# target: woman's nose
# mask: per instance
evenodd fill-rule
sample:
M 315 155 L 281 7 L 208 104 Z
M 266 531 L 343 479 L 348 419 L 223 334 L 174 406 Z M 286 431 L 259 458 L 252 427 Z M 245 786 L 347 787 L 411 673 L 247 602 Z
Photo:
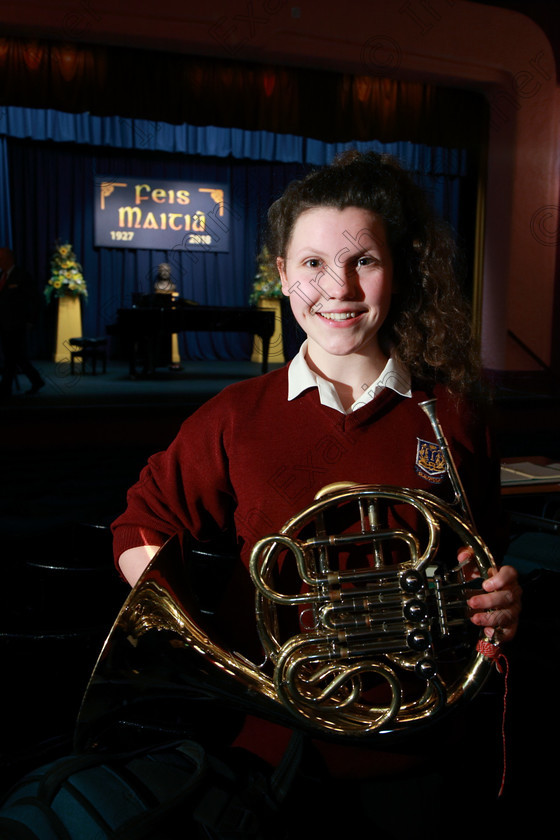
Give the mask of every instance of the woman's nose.
M 323 284 L 327 289 L 330 297 L 336 299 L 342 299 L 353 298 L 355 294 L 357 285 L 357 276 L 353 266 L 349 265 L 341 265 L 328 270 L 328 283 Z

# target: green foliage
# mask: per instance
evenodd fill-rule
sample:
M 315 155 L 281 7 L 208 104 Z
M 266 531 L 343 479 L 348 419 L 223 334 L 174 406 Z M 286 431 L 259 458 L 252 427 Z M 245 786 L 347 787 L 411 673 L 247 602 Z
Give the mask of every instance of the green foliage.
M 51 261 L 51 276 L 44 290 L 45 296 L 48 302 L 54 297 L 58 298 L 64 296 L 87 298 L 87 287 L 83 275 L 81 265 L 77 260 L 71 245 L 67 243 L 57 243 Z
M 252 291 L 249 299 L 250 305 L 256 305 L 260 299 L 278 299 L 282 298 L 282 294 L 281 281 L 276 266 L 270 259 L 269 251 L 265 246 L 258 257 L 258 268 L 254 279 Z

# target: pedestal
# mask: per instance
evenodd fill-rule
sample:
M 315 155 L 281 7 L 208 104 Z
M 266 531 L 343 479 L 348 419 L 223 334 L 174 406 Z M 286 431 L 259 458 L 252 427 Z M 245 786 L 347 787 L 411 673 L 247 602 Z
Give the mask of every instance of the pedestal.
M 174 333 L 171 337 L 171 363 L 174 365 L 180 365 L 181 361 L 180 350 L 179 352 L 178 334 Z
M 268 358 L 268 363 L 284 363 L 285 360 L 283 348 L 281 305 L 280 299 L 263 299 L 256 304 L 259 309 L 273 310 L 275 314 L 275 329 L 270 341 L 270 346 Z M 251 358 L 251 362 L 262 362 L 262 339 L 258 336 L 254 336 L 253 350 Z
M 82 333 L 81 308 L 81 302 L 79 297 L 65 296 L 58 298 L 58 304 L 56 338 L 54 361 L 57 363 L 65 361 L 70 361 L 70 354 L 69 339 L 73 337 L 80 337 Z

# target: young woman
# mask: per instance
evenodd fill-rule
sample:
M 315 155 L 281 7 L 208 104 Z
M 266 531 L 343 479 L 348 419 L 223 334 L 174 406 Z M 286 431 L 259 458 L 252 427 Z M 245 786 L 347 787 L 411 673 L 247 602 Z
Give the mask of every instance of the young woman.
M 499 556 L 500 547 L 498 468 L 490 450 L 488 432 L 472 401 L 481 375 L 468 315 L 455 273 L 455 250 L 450 232 L 435 218 L 423 193 L 396 161 L 384 155 L 349 153 L 291 185 L 269 211 L 269 246 L 296 319 L 308 337 L 289 367 L 228 388 L 187 420 L 169 451 L 154 456 L 135 487 L 129 491 L 128 509 L 114 524 L 116 558 L 121 571 L 133 585 L 159 547 L 174 533 L 185 529 L 202 541 L 233 529 L 245 564 L 254 541 L 278 528 L 328 483 L 341 480 L 417 487 L 448 494 L 444 473 L 429 475 L 418 461 L 418 441 L 434 438 L 418 402 L 437 395 L 438 413 L 469 495 L 479 530 Z M 508 566 L 484 583 L 484 593 L 472 598 L 473 623 L 485 626 L 489 637 L 498 626 L 505 641 L 514 635 L 519 611 L 519 592 L 515 571 Z
M 308 337 L 289 366 L 225 389 L 188 419 L 167 451 L 154 455 L 129 493 L 127 510 L 114 522 L 115 556 L 121 572 L 133 585 L 168 537 L 186 531 L 197 540 L 211 540 L 225 533 L 235 535 L 240 557 L 219 610 L 230 648 L 258 662 L 261 651 L 254 624 L 254 588 L 247 572 L 251 550 L 258 539 L 277 532 L 294 514 L 310 505 L 319 490 L 332 482 L 390 485 L 427 490 L 448 500 L 453 493 L 428 419 L 418 403 L 436 397 L 438 413 L 482 535 L 499 557 L 501 538 L 498 469 L 475 399 L 479 368 L 467 314 L 454 272 L 454 247 L 448 231 L 436 221 L 421 191 L 394 160 L 381 155 L 350 153 L 290 186 L 269 212 L 269 247 L 296 319 Z M 320 833 L 332 836 L 375 830 L 375 837 L 441 836 L 439 792 L 449 777 L 454 796 L 463 783 L 464 762 L 448 733 L 430 730 L 421 742 L 406 739 L 391 751 L 334 744 L 320 738 L 307 739 L 295 764 L 291 728 L 248 715 L 233 745 L 236 757 L 250 755 L 250 777 L 264 767 L 276 782 L 291 764 L 298 769 L 289 795 L 277 812 L 264 807 L 268 782 L 252 786 L 239 837 L 305 838 Z M 515 634 L 520 607 L 520 592 L 515 572 L 506 566 L 485 581 L 481 591 L 469 599 L 473 623 L 508 640 Z M 135 762 L 135 771 L 161 767 L 162 779 L 182 767 L 177 749 L 170 756 L 151 756 Z M 100 776 L 100 790 L 111 797 L 116 778 L 130 778 L 109 764 Z M 178 827 L 202 810 L 197 798 L 176 811 Z M 210 826 L 200 836 L 234 836 L 211 822 L 217 812 L 209 798 Z M 178 834 L 159 833 L 152 810 L 148 816 L 155 833 L 141 836 L 160 838 Z M 29 795 L 24 787 L 21 794 L 29 808 Z M 469 554 L 458 550 L 460 563 Z

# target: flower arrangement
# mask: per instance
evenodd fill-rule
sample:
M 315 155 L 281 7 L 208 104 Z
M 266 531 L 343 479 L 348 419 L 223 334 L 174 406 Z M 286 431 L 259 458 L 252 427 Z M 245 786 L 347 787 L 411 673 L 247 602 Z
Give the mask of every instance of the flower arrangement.
M 275 264 L 272 263 L 267 247 L 265 246 L 259 255 L 258 260 L 258 269 L 254 279 L 252 290 L 249 300 L 251 305 L 257 304 L 259 300 L 264 299 L 282 298 L 282 294 L 281 281 Z
M 51 276 L 44 290 L 45 297 L 49 303 L 51 298 L 67 296 L 76 297 L 87 297 L 87 287 L 83 275 L 81 266 L 76 257 L 70 244 L 57 242 L 54 253 L 51 259 Z

